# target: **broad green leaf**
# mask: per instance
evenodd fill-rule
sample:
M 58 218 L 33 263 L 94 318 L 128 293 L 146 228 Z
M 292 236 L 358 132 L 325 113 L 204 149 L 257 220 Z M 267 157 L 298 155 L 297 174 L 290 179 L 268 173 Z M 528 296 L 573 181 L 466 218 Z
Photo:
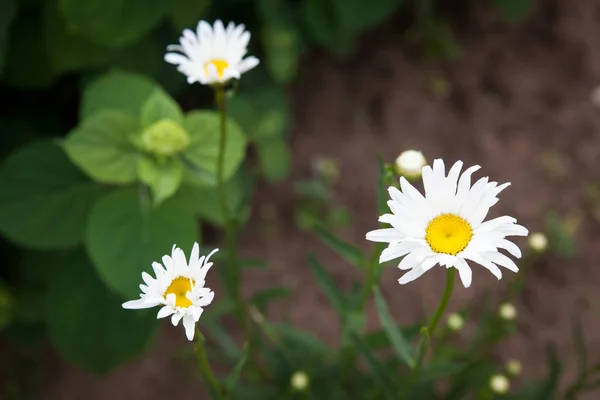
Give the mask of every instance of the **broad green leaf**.
M 284 84 L 289 82 L 297 76 L 301 45 L 301 35 L 295 26 L 281 23 L 269 23 L 264 25 L 261 32 L 266 53 L 265 62 L 268 70 L 275 81 Z
M 141 272 L 151 270 L 151 263 L 155 261 L 160 262 L 162 256 L 170 253 L 174 244 L 183 249 L 187 253 L 198 239 L 198 229 L 196 220 L 176 196 L 169 199 L 156 208 L 151 208 L 147 197 L 133 188 L 115 190 L 99 199 L 92 209 L 86 231 L 86 243 L 89 254 L 98 273 L 108 286 L 126 299 L 138 298 L 139 292 L 138 286 L 141 282 Z
M 227 391 L 232 391 L 235 387 L 238 381 L 240 374 L 248 359 L 249 355 L 249 348 L 248 344 L 244 344 L 243 353 L 240 359 L 236 365 L 233 370 L 227 378 L 225 382 L 225 387 Z
M 176 193 L 182 181 L 184 169 L 182 162 L 176 158 L 169 158 L 158 160 L 148 156 L 144 156 L 139 159 L 138 170 L 140 181 L 148 185 L 152 191 L 154 206 L 157 206 Z
M 6 50 L 7 50 L 8 38 L 12 21 L 16 17 L 17 13 L 17 4 L 16 0 L 3 0 L 0 4 L 0 76 L 3 70 Z
M 250 302 L 256 305 L 260 310 L 264 310 L 270 302 L 289 295 L 293 291 L 289 288 L 281 287 L 276 287 L 274 288 L 266 289 L 258 292 L 253 295 Z
M 142 107 L 141 112 L 141 124 L 143 128 L 145 128 L 162 119 L 169 119 L 179 124 L 182 124 L 184 119 L 183 113 L 177 102 L 176 102 L 167 94 L 161 89 L 155 89 Z
M 392 15 L 401 4 L 402 0 L 371 0 L 367 2 L 363 0 L 334 0 L 339 17 L 339 22 L 342 29 L 348 32 L 356 32 L 376 26 Z
M 260 91 L 249 93 L 239 93 L 228 101 L 228 111 L 231 117 L 239 123 L 247 134 L 250 140 L 256 141 L 271 138 L 281 138 L 285 136 L 289 128 L 290 112 L 290 107 L 289 100 L 283 91 L 279 89 L 269 87 Z
M 320 224 L 315 226 L 315 231 L 321 240 L 352 265 L 359 268 L 363 268 L 364 264 L 364 256 L 362 251 L 358 248 L 342 240 L 326 229 L 323 225 Z
M 341 12 L 338 8 L 338 3 L 334 1 L 314 0 L 303 0 L 301 4 L 301 9 L 305 26 L 309 34 L 317 44 L 328 47 L 328 49 L 337 54 L 342 55 L 346 55 L 350 54 L 354 47 L 354 35 L 350 32 L 344 32 L 340 19 Z
M 92 182 L 71 163 L 59 146 L 47 140 L 32 143 L 12 153 L 5 161 L 0 168 L 0 232 L 10 240 L 22 246 L 40 249 L 67 248 L 74 247 L 82 240 L 85 223 L 92 203 L 101 192 L 102 188 Z
M 126 310 L 121 307 L 122 301 L 119 297 L 109 291 L 100 280 L 87 259 L 82 255 L 78 255 L 60 269 L 54 271 L 45 303 L 47 329 L 52 344 L 65 359 L 97 374 L 104 374 L 143 352 L 148 346 L 158 325 L 154 311 L 138 310 Z
M 533 8 L 533 4 L 532 0 L 491 0 L 495 5 L 502 13 L 507 20 L 514 23 L 519 22 L 526 18 L 527 16 Z
M 163 58 L 156 55 L 164 53 L 164 47 L 160 40 L 154 35 L 148 35 L 139 41 L 130 45 L 116 49 L 114 49 L 110 57 L 110 66 L 132 73 L 140 74 L 158 79 L 159 71 L 166 66 Z
M 197 168 L 211 175 L 216 177 L 219 153 L 220 131 L 220 117 L 218 113 L 211 111 L 194 111 L 186 115 L 184 123 L 184 127 L 190 135 L 191 142 L 187 150 L 183 153 L 185 158 Z M 246 141 L 244 134 L 238 124 L 229 118 L 226 123 L 226 131 L 227 139 L 225 145 L 223 176 L 224 180 L 230 179 L 245 157 Z
M 379 289 L 374 285 L 373 290 L 378 315 L 382 325 L 387 334 L 398 357 L 407 365 L 412 368 L 413 368 L 415 364 L 409 344 L 403 336 L 401 331 L 397 328 L 390 315 L 388 306 Z
M 53 68 L 57 71 L 76 71 L 81 69 L 102 67 L 109 62 L 111 50 L 108 48 L 92 42 L 76 33 L 69 30 L 67 25 L 58 8 L 59 0 L 50 0 L 45 2 L 44 19 L 44 30 L 46 42 L 46 51 Z
M 271 182 L 277 182 L 281 181 L 287 177 L 291 170 L 292 158 L 292 154 L 288 144 L 284 139 L 275 138 L 271 139 L 265 139 L 257 143 L 257 146 L 259 162 L 262 172 L 267 180 Z
M 358 351 L 363 357 L 372 373 L 372 377 L 377 383 L 381 391 L 384 398 L 389 399 L 397 399 L 398 395 L 384 366 L 377 360 L 361 338 L 354 332 L 351 337 L 355 344 Z
M 180 194 L 186 201 L 190 208 L 201 217 L 205 220 L 217 226 L 224 226 L 227 222 L 224 215 L 219 193 L 218 188 L 214 186 L 210 187 L 199 187 L 188 185 L 181 186 Z M 254 182 L 249 171 L 242 168 L 233 177 L 225 183 L 225 190 L 229 209 L 237 220 L 244 221 L 249 217 L 250 211 L 250 199 L 253 189 Z
M 315 277 L 320 288 L 325 294 L 338 314 L 342 317 L 346 312 L 346 306 L 344 303 L 344 298 L 332 278 L 313 254 L 309 254 L 308 260 L 309 266 Z
M 210 0 L 171 0 L 171 7 L 168 13 L 173 24 L 178 30 L 182 30 L 186 28 L 195 29 L 198 22 L 209 11 L 212 1 Z
M 92 41 L 104 45 L 118 47 L 133 43 L 142 37 L 159 24 L 166 15 L 171 2 L 167 0 L 153 0 L 151 4 L 144 0 L 88 0 L 84 1 L 74 0 L 60 0 L 60 8 L 63 15 L 73 30 L 78 32 Z
M 104 183 L 125 184 L 135 182 L 137 175 L 138 151 L 131 142 L 131 137 L 139 131 L 139 125 L 136 119 L 125 113 L 110 110 L 99 112 L 84 120 L 81 124 L 68 134 L 63 144 L 64 149 L 72 161 L 93 179 Z
M 115 70 L 102 75 L 85 88 L 80 106 L 80 120 L 84 120 L 93 114 L 101 110 L 110 109 L 120 110 L 134 117 L 138 117 L 143 106 L 146 102 L 159 87 L 144 76 L 117 70 Z

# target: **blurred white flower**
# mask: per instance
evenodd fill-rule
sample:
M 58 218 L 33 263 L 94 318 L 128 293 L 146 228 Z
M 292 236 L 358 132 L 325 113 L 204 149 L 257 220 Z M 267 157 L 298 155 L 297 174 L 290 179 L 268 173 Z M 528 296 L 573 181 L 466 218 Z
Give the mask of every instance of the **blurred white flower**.
M 305 390 L 308 386 L 309 382 L 309 378 L 307 374 L 303 371 L 295 371 L 290 380 L 291 387 L 295 390 L 300 391 L 301 391 Z
M 195 243 L 192 250 L 188 265 L 184 252 L 174 245 L 171 256 L 166 255 L 162 257 L 163 264 L 155 262 L 152 265 L 156 278 L 145 272 L 141 273 L 144 283 L 139 286 L 141 290 L 140 299 L 126 302 L 122 306 L 127 309 L 138 309 L 151 308 L 160 305 L 164 306 L 158 311 L 158 318 L 171 317 L 171 322 L 175 327 L 183 318 L 183 324 L 188 341 L 194 340 L 195 326 L 203 312 L 203 308 L 211 303 L 214 297 L 214 293 L 211 289 L 204 287 L 206 274 L 213 264 L 209 259 L 218 249 L 213 250 L 208 256 L 199 256 L 199 245 Z
M 506 364 L 506 369 L 508 373 L 509 374 L 513 376 L 518 376 L 521 374 L 522 368 L 521 362 L 515 359 L 510 359 Z
M 529 238 L 529 244 L 531 248 L 537 252 L 542 252 L 546 250 L 548 245 L 548 240 L 545 234 L 538 232 L 531 234 Z
M 427 163 L 425 158 L 422 152 L 415 150 L 408 150 L 403 152 L 396 158 L 395 163 L 395 167 L 396 171 L 399 175 L 404 176 L 409 179 L 415 179 L 421 176 L 422 169 Z
M 510 184 L 499 185 L 495 182 L 489 182 L 489 177 L 481 178 L 471 187 L 471 175 L 481 167 L 472 166 L 459 175 L 463 164 L 460 160 L 454 164 L 446 177 L 443 159 L 436 159 L 432 167 L 428 166 L 423 167 L 422 172 L 425 197 L 403 177 L 399 178 L 402 191 L 393 186 L 388 189 L 391 199 L 387 204 L 393 213 L 381 215 L 379 222 L 391 224 L 391 228 L 379 229 L 367 233 L 366 238 L 371 241 L 390 243 L 380 256 L 380 264 L 404 256 L 398 266 L 401 270 L 410 270 L 398 280 L 400 284 L 405 284 L 418 278 L 437 264 L 450 268 L 456 268 L 464 286 L 469 287 L 472 281 L 472 272 L 467 260 L 481 264 L 499 279 L 503 276 L 498 265 L 517 273 L 518 267 L 511 259 L 498 250 L 503 249 L 515 257 L 521 258 L 521 250 L 505 237 L 510 236 L 525 236 L 529 233 L 525 227 L 516 224 L 516 219 L 509 216 L 504 216 L 483 222 L 490 208 L 498 202 L 497 195 Z
M 462 316 L 457 313 L 453 313 L 448 316 L 447 323 L 449 328 L 453 331 L 458 331 L 462 329 L 464 325 L 464 320 Z
M 499 311 L 498 312 L 501 318 L 508 321 L 514 320 L 516 317 L 517 313 L 516 309 L 512 304 L 508 303 L 504 303 L 499 307 Z
M 500 394 L 504 394 L 508 392 L 510 388 L 510 383 L 507 377 L 501 374 L 497 374 L 492 376 L 489 383 L 491 388 L 494 393 Z
M 216 20 L 213 26 L 205 21 L 199 21 L 195 32 L 189 29 L 185 29 L 178 45 L 168 45 L 165 57 L 166 62 L 176 65 L 178 70 L 187 76 L 187 81 L 191 84 L 197 82 L 204 84 L 225 83 L 233 78 L 240 79 L 241 75 L 259 64 L 258 58 L 251 56 L 244 59 L 250 38 L 250 32 L 245 30 L 245 26 L 241 24 L 237 26 L 231 21 L 225 29 L 221 20 Z

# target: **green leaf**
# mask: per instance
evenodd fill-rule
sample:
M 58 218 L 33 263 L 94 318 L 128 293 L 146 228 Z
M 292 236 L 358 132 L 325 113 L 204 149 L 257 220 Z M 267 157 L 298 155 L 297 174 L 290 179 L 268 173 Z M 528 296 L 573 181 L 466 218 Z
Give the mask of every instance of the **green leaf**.
M 339 22 L 342 29 L 349 32 L 357 32 L 369 28 L 375 27 L 381 23 L 388 17 L 392 15 L 401 4 L 401 0 L 373 0 L 366 2 L 363 0 L 333 0 L 339 13 Z
M 190 144 L 184 153 L 184 157 L 195 167 L 215 177 L 217 173 L 217 165 L 219 154 L 220 126 L 220 117 L 218 113 L 211 111 L 194 111 L 187 114 L 183 125 L 190 135 Z M 231 178 L 234 173 L 242 162 L 245 155 L 246 144 L 246 140 L 242 131 L 238 124 L 231 120 L 227 120 L 226 124 L 227 134 L 227 140 L 225 144 L 223 175 L 224 180 Z
M 171 7 L 169 13 L 170 19 L 177 30 L 182 30 L 186 28 L 192 28 L 194 29 L 199 20 L 209 11 L 211 4 L 211 0 L 171 0 Z
M 151 208 L 148 199 L 132 188 L 115 190 L 99 199 L 94 206 L 89 217 L 86 233 L 86 243 L 89 254 L 98 273 L 108 286 L 125 298 L 136 298 L 139 291 L 138 286 L 141 282 L 141 272 L 151 270 L 152 261 L 159 261 L 164 254 L 170 254 L 173 244 L 187 251 L 198 239 L 198 229 L 196 220 L 176 196 L 169 199 L 156 208 Z
M 85 223 L 92 203 L 101 192 L 101 188 L 92 182 L 71 163 L 57 144 L 47 140 L 32 143 L 12 153 L 5 161 L 0 168 L 0 232 L 9 239 L 22 246 L 41 249 L 66 248 L 74 247 L 82 240 Z
M 101 110 L 110 109 L 120 110 L 134 117 L 138 117 L 144 105 L 159 87 L 150 80 L 143 76 L 132 73 L 115 70 L 102 75 L 85 88 L 80 106 L 80 119 L 84 120 L 93 114 Z
M 281 181 L 287 177 L 291 170 L 292 154 L 288 144 L 285 140 L 277 138 L 273 139 L 262 140 L 256 144 L 257 146 L 259 162 L 262 172 L 267 180 L 271 182 L 277 182 Z
M 270 302 L 289 295 L 293 291 L 289 288 L 281 287 L 276 287 L 263 290 L 258 292 L 253 295 L 250 301 L 251 303 L 256 305 L 259 310 L 264 310 Z
M 154 311 L 125 310 L 121 306 L 122 301 L 115 295 L 109 292 L 98 278 L 88 260 L 82 255 L 78 255 L 61 269 L 54 271 L 45 303 L 47 328 L 50 339 L 54 346 L 65 359 L 97 374 L 103 374 L 143 352 L 148 346 L 158 325 Z
M 558 383 L 560 376 L 562 368 L 561 363 L 557 356 L 556 347 L 550 344 L 546 346 L 546 355 L 548 367 L 548 375 L 542 391 L 540 393 L 536 400 L 541 400 L 554 399 L 557 393 L 558 389 Z
M 530 12 L 532 10 L 533 4 L 532 0 L 491 0 L 495 5 L 502 13 L 507 20 L 514 23 L 522 21 Z
M 109 48 L 94 43 L 84 38 L 69 30 L 64 19 L 60 13 L 59 8 L 59 0 L 50 0 L 45 2 L 44 19 L 44 30 L 46 42 L 46 49 L 48 57 L 54 69 L 61 72 L 72 71 L 89 68 L 96 68 L 106 65 L 109 61 L 111 52 Z
M 240 374 L 248 359 L 249 355 L 249 348 L 248 344 L 244 344 L 243 353 L 240 359 L 236 365 L 233 370 L 227 378 L 225 382 L 225 387 L 228 392 L 234 389 L 238 381 Z
M 113 110 L 99 112 L 86 119 L 76 128 L 68 134 L 63 144 L 65 151 L 72 161 L 93 179 L 104 183 L 125 184 L 134 182 L 137 177 L 138 152 L 129 139 L 140 129 L 136 119 L 122 112 Z
M 383 158 L 380 154 L 378 157 L 378 173 L 377 194 L 377 198 L 378 214 L 382 215 L 388 212 L 388 205 L 387 207 L 388 196 L 386 180 L 387 172 Z
M 265 62 L 268 70 L 275 82 L 284 84 L 289 82 L 297 76 L 301 45 L 301 34 L 295 26 L 289 24 L 279 23 L 268 23 L 263 25 L 261 33 L 266 53 Z
M 401 331 L 396 326 L 392 320 L 387 304 L 380 291 L 375 285 L 373 291 L 378 315 L 383 327 L 387 334 L 398 357 L 407 365 L 412 368 L 413 368 L 415 364 L 409 344 L 402 335 Z
M 2 73 L 4 65 L 5 55 L 8 45 L 8 38 L 12 21 L 16 17 L 17 13 L 17 5 L 16 0 L 3 0 L 0 4 L 0 76 Z
M 341 24 L 340 17 L 342 11 L 338 7 L 339 3 L 332 0 L 303 0 L 301 4 L 301 9 L 306 30 L 317 44 L 328 47 L 328 49 L 337 54 L 342 55 L 346 55 L 350 54 L 354 47 L 354 35 L 350 32 L 345 32 Z
M 439 379 L 449 375 L 455 374 L 463 368 L 464 368 L 464 364 L 450 363 L 438 363 L 424 367 L 420 375 L 419 380 L 420 384 L 422 384 L 439 380 Z
M 231 117 L 241 125 L 251 140 L 258 141 L 270 138 L 281 138 L 285 136 L 289 128 L 290 112 L 290 107 L 289 100 L 285 93 L 279 88 L 268 87 L 259 91 L 250 93 L 239 93 L 228 101 L 228 111 Z
M 358 351 L 363 357 L 372 373 L 372 377 L 377 383 L 384 397 L 388 399 L 395 399 L 398 397 L 395 389 L 385 368 L 373 355 L 362 339 L 357 334 L 353 333 L 351 337 L 355 344 Z
M 184 169 L 182 162 L 176 158 L 168 158 L 161 160 L 157 160 L 149 156 L 145 156 L 139 159 L 138 168 L 138 172 L 140 180 L 149 186 L 153 194 L 153 200 L 154 206 L 157 206 L 167 199 L 175 194 L 180 186 L 182 181 Z
M 364 265 L 364 256 L 362 251 L 358 248 L 342 240 L 333 234 L 322 225 L 320 224 L 315 226 L 315 231 L 319 238 L 334 251 L 344 258 L 347 261 L 354 266 L 362 269 Z
M 170 5 L 170 0 L 153 0 L 151 5 L 145 0 L 88 0 L 84 1 L 74 0 L 60 0 L 60 8 L 63 15 L 68 22 L 72 30 L 78 32 L 92 41 L 104 45 L 118 47 L 133 43 L 142 37 L 159 24 L 166 14 Z
M 162 119 L 169 119 L 179 124 L 183 124 L 184 117 L 180 107 L 172 98 L 161 89 L 155 89 L 142 107 L 141 112 L 141 124 L 143 128 L 145 128 Z
M 323 267 L 313 254 L 309 254 L 308 259 L 309 266 L 315 277 L 319 286 L 323 291 L 340 317 L 346 313 L 346 307 L 344 303 L 344 298 L 342 294 L 338 289 L 330 275 Z

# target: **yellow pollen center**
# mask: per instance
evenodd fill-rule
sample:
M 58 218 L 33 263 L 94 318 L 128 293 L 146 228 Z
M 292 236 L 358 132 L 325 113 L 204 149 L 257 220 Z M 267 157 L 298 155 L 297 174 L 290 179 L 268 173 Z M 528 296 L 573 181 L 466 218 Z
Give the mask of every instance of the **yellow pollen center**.
M 426 229 L 426 234 L 425 239 L 434 252 L 452 255 L 456 255 L 466 248 L 471 239 L 473 234 L 471 226 L 465 219 L 453 214 L 443 214 L 430 221 Z
M 205 63 L 204 68 L 207 75 L 209 74 L 209 70 L 208 68 L 211 64 L 215 66 L 216 67 L 218 76 L 221 78 L 223 77 L 224 71 L 229 65 L 227 61 L 219 59 L 215 59 Z
M 176 298 L 176 306 L 186 308 L 192 305 L 192 301 L 187 298 L 186 294 L 192 290 L 192 286 L 193 282 L 191 279 L 183 277 L 176 277 L 171 283 L 167 289 L 164 294 L 165 298 L 168 294 L 175 294 Z

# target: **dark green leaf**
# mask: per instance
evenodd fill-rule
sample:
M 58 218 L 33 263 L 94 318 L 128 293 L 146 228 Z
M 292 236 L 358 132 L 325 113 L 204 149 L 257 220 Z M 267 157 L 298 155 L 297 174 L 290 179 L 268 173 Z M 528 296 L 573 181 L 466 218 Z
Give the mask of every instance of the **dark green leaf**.
M 122 301 L 115 295 L 109 292 L 98 278 L 94 270 L 86 258 L 81 255 L 74 258 L 60 270 L 55 269 L 45 305 L 47 314 L 48 333 L 53 344 L 64 358 L 98 374 L 103 374 L 143 352 L 147 347 L 158 324 L 153 311 L 126 310 L 121 307 Z
M 139 159 L 138 168 L 138 173 L 141 181 L 149 186 L 152 192 L 154 205 L 157 206 L 176 193 L 182 181 L 184 169 L 182 162 L 176 158 L 170 158 L 161 160 L 157 160 L 149 156 L 145 156 Z
M 387 304 L 380 291 L 375 285 L 373 290 L 376 306 L 381 323 L 389 338 L 398 357 L 407 365 L 413 369 L 415 363 L 411 351 L 410 346 L 402 335 L 401 331 L 395 325 L 391 318 Z
M 253 295 L 250 301 L 251 303 L 256 305 L 260 310 L 264 310 L 270 302 L 279 299 L 288 295 L 293 291 L 288 288 L 281 287 L 277 287 L 263 290 L 258 292 Z
M 186 28 L 194 29 L 199 20 L 207 13 L 210 8 L 212 1 L 210 0 L 171 0 L 171 7 L 169 12 L 170 18 L 174 25 L 178 30 L 182 30 Z
M 281 181 L 287 177 L 291 171 L 292 155 L 289 145 L 284 139 L 276 138 L 271 139 L 265 139 L 257 143 L 258 157 L 261 170 L 266 179 L 271 182 L 277 182 Z
M 71 163 L 59 146 L 50 141 L 45 140 L 33 143 L 11 154 L 0 168 L 0 232 L 11 240 L 23 246 L 41 249 L 66 248 L 74 247 L 82 240 L 85 223 L 92 204 L 101 192 L 101 188 L 92 182 Z
M 352 334 L 351 337 L 355 344 L 358 351 L 363 357 L 372 373 L 372 377 L 377 383 L 385 399 L 398 399 L 398 394 L 392 383 L 387 371 L 384 367 L 373 355 L 362 339 L 357 334 Z
M 354 266 L 362 269 L 364 265 L 364 255 L 360 249 L 340 239 L 333 234 L 322 225 L 318 225 L 314 228 L 317 234 L 323 242 L 347 261 Z
M 519 22 L 526 18 L 532 9 L 533 5 L 532 0 L 492 0 L 495 5 L 510 22 Z
M 141 282 L 141 272 L 151 270 L 151 263 L 155 261 L 159 262 L 162 256 L 170 253 L 174 244 L 188 252 L 198 237 L 198 227 L 194 218 L 176 196 L 169 199 L 156 208 L 151 208 L 149 199 L 134 188 L 115 190 L 99 199 L 94 206 L 89 217 L 86 234 L 86 244 L 91 258 L 98 273 L 108 286 L 127 299 L 135 299 L 139 293 L 138 286 Z
M 105 45 L 116 47 L 134 43 L 157 25 L 166 15 L 170 5 L 170 0 L 154 0 L 150 6 L 146 0 L 88 0 L 84 1 L 74 0 L 60 0 L 60 8 L 63 15 L 68 22 L 72 30 L 77 32 L 94 42 Z
M 464 368 L 464 364 L 452 363 L 440 363 L 436 364 L 429 365 L 423 368 L 419 378 L 420 383 L 422 384 L 435 381 L 446 376 L 454 374 Z
M 0 76 L 3 70 L 6 50 L 7 50 L 8 38 L 12 21 L 16 17 L 17 13 L 17 4 L 16 0 L 3 0 L 0 4 Z
M 177 102 L 176 102 L 167 94 L 161 89 L 155 89 L 142 107 L 141 112 L 141 124 L 143 128 L 145 128 L 162 119 L 168 119 L 182 125 L 184 118 L 183 113 Z
M 248 344 L 244 344 L 243 353 L 240 359 L 236 365 L 233 370 L 227 378 L 225 382 L 225 387 L 227 391 L 232 391 L 235 387 L 238 381 L 240 374 L 248 359 L 249 353 L 249 348 Z
M 308 259 L 309 266 L 315 277 L 320 288 L 323 291 L 334 308 L 340 316 L 344 315 L 346 312 L 346 306 L 345 306 L 342 293 L 338 289 L 336 285 L 327 271 L 323 267 L 313 254 L 309 254 Z
M 289 100 L 284 91 L 279 88 L 267 86 L 259 91 L 248 93 L 239 93 L 228 101 L 228 109 L 229 115 L 241 125 L 248 136 L 250 140 L 257 141 L 272 138 L 284 138 L 289 128 L 290 110 Z

